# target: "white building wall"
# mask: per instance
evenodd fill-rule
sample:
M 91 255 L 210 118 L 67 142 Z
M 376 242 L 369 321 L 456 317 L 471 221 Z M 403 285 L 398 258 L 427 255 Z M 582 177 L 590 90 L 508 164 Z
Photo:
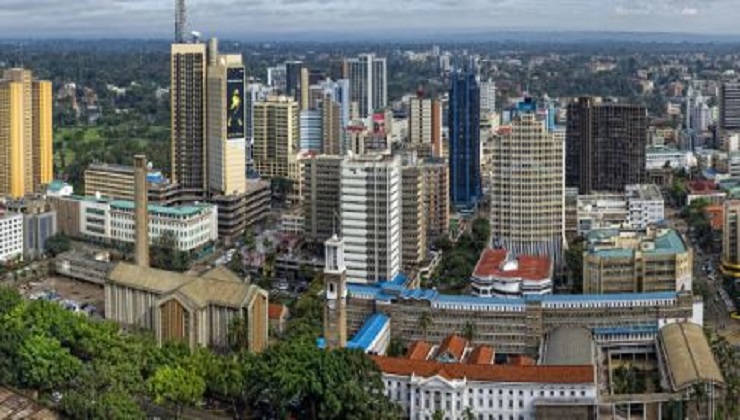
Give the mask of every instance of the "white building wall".
M 7 214 L 0 218 L 0 261 L 4 262 L 17 257 L 22 257 L 23 253 L 23 214 Z

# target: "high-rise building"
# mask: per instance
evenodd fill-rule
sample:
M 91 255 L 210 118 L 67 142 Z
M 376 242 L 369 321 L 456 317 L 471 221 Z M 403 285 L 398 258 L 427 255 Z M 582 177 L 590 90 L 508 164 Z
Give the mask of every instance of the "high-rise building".
M 191 44 L 172 44 L 171 49 L 171 148 L 172 179 L 186 189 L 203 191 L 206 187 L 207 178 L 206 171 L 206 97 L 205 93 L 206 85 L 206 46 L 201 42 Z
M 648 137 L 648 123 L 646 107 L 639 105 L 612 103 L 601 103 L 594 98 L 581 98 L 568 105 L 566 153 L 566 185 L 579 188 L 580 194 L 587 194 L 593 191 L 623 191 L 626 185 L 644 183 L 646 178 L 646 148 Z
M 736 279 L 740 279 L 740 201 L 736 200 L 729 200 L 724 203 L 723 243 L 722 244 L 722 273 L 726 276 Z
M 294 99 L 299 105 L 301 110 L 306 110 L 309 108 L 308 97 L 310 83 L 309 80 L 309 70 L 302 61 L 289 61 L 285 63 L 285 90 L 284 94 Z
M 332 155 L 338 155 L 342 153 L 342 148 L 343 144 L 342 137 L 342 108 L 340 104 L 333 100 L 330 95 L 325 95 L 322 100 L 320 106 L 322 129 L 322 149 L 322 153 Z
M 720 93 L 720 128 L 726 131 L 740 130 L 740 81 L 724 81 L 721 86 Z
M 208 189 L 210 193 L 220 195 L 244 194 L 246 188 L 246 124 L 245 101 L 245 70 L 242 60 L 242 56 L 237 54 L 227 55 L 218 53 L 217 40 L 211 39 L 208 55 L 207 80 L 207 157 Z
M 419 97 L 410 99 L 409 106 L 408 131 L 409 143 L 415 146 L 424 145 L 428 147 L 433 156 L 441 156 L 441 148 L 442 114 L 440 102 L 435 99 L 427 99 Z
M 347 269 L 347 276 L 350 281 L 364 283 L 374 283 L 394 279 L 401 269 L 401 161 L 399 156 L 368 155 L 348 157 L 342 162 L 340 197 L 341 232 L 345 245 L 345 258 Z
M 436 239 L 449 235 L 450 206 L 449 203 L 449 167 L 447 161 L 443 158 L 435 158 L 426 158 L 421 168 L 423 172 L 424 188 L 424 206 L 426 217 L 427 243 L 433 243 Z
M 300 151 L 313 151 L 320 152 L 323 148 L 322 142 L 323 136 L 322 127 L 323 129 L 323 115 L 322 110 L 311 109 L 300 111 Z
M 372 54 L 361 54 L 359 57 L 345 60 L 344 67 L 344 78 L 349 80 L 350 88 L 351 101 L 358 104 L 359 116 L 363 118 L 370 116 L 374 111 L 383 108 L 387 106 L 387 67 L 385 58 L 379 58 Z
M 405 272 L 410 273 L 420 266 L 426 257 L 427 245 L 427 229 L 426 225 L 427 213 L 425 209 L 425 185 L 423 165 L 413 157 L 402 166 L 402 210 L 401 214 L 402 236 L 402 265 Z
M 304 233 L 308 242 L 315 244 L 322 244 L 335 233 L 339 234 L 341 227 L 339 218 L 340 204 L 341 165 L 343 158 L 339 156 L 320 155 L 312 157 L 304 162 L 303 169 L 303 199 Z
M 287 70 L 286 65 L 279 65 L 279 66 L 267 68 L 267 86 L 276 90 L 279 92 L 286 92 L 287 88 Z
M 41 186 L 50 183 L 53 177 L 52 148 L 52 98 L 50 82 L 33 80 L 31 71 L 17 68 L 4 71 L 0 84 L 0 163 L 0 196 L 4 195 L 18 198 L 35 191 L 39 191 Z
M 496 110 L 495 106 L 496 104 L 496 87 L 494 81 L 490 80 L 480 82 L 480 113 L 482 119 L 489 118 L 490 115 L 495 114 Z
M 448 113 L 449 141 L 450 188 L 451 204 L 457 209 L 471 209 L 477 204 L 481 193 L 480 160 L 480 91 L 473 69 L 467 68 L 451 73 L 450 78 L 449 104 Z
M 557 266 L 561 257 L 564 235 L 564 196 L 563 163 L 564 134 L 562 129 L 555 131 L 548 131 L 545 121 L 538 119 L 535 112 L 525 111 L 515 116 L 510 127 L 503 129 L 493 150 L 491 180 L 491 225 L 494 245 L 509 250 L 515 255 L 547 255 L 554 259 Z
M 300 133 L 298 104 L 292 98 L 284 97 L 270 97 L 266 101 L 256 103 L 254 107 L 253 122 L 254 143 L 253 148 L 255 168 L 263 177 L 289 177 L 289 166 L 295 161 L 299 146 Z

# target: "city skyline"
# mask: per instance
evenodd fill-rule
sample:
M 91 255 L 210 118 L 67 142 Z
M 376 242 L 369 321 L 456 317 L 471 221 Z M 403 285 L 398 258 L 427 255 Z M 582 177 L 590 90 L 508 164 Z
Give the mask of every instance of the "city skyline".
M 400 36 L 437 34 L 441 37 L 451 34 L 467 34 L 477 31 L 499 31 L 503 30 L 544 31 L 657 32 L 691 34 L 740 35 L 735 23 L 740 15 L 731 0 L 606 0 L 599 8 L 587 0 L 570 0 L 555 3 L 542 0 L 466 0 L 454 3 L 447 0 L 407 1 L 402 5 L 379 2 L 368 3 L 355 0 L 282 0 L 275 2 L 260 0 L 189 0 L 188 5 L 188 28 L 213 36 L 245 38 L 301 32 L 330 37 L 329 27 L 335 32 L 364 30 L 368 39 L 373 37 L 372 30 L 384 30 L 374 36 L 383 37 L 393 34 Z M 173 36 L 174 1 L 170 0 L 116 0 L 104 1 L 83 0 L 70 4 L 56 0 L 6 0 L 0 11 L 0 38 L 32 37 L 113 38 L 167 38 Z

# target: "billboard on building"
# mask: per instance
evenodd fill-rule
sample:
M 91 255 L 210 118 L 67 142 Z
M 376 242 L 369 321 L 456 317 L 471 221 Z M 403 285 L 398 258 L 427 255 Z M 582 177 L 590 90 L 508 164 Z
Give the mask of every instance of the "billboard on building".
M 245 111 L 244 100 L 245 102 L 244 90 L 245 72 L 244 68 L 228 68 L 227 72 L 226 97 L 227 109 L 227 139 L 245 139 Z

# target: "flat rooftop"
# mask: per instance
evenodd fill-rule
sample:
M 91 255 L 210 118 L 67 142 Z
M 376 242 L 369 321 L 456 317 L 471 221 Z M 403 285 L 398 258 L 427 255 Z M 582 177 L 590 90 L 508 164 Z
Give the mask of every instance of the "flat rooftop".
M 608 229 L 599 229 L 591 231 L 587 236 L 588 253 L 605 258 L 630 258 L 638 251 L 646 255 L 666 255 L 683 253 L 688 251 L 686 244 L 678 232 L 672 229 L 650 229 L 643 231 Z

